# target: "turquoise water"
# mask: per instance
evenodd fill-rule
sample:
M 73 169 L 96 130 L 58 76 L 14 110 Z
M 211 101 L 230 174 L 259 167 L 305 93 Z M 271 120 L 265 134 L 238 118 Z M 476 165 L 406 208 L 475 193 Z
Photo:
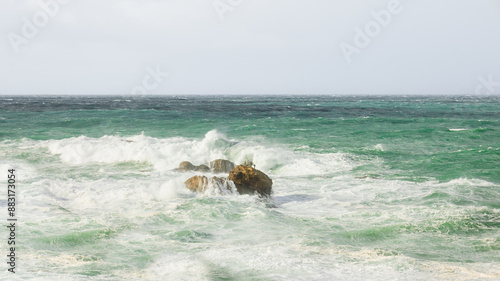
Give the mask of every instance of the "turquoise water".
M 15 168 L 19 179 L 18 209 L 19 279 L 48 280 L 435 280 L 500 280 L 500 97 L 290 97 L 0 97 L 0 169 Z M 273 179 L 273 196 L 269 201 L 246 195 L 194 194 L 184 188 L 183 181 L 195 174 L 172 171 L 182 160 L 204 165 L 216 158 L 226 158 L 238 164 L 250 159 Z M 2 196 L 1 206 L 6 209 L 6 199 Z

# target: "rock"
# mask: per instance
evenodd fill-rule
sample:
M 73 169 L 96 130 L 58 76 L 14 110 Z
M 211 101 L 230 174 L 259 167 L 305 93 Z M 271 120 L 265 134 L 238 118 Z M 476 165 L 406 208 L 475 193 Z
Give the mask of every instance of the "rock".
M 256 192 L 263 196 L 270 196 L 272 191 L 272 186 L 273 182 L 266 174 L 250 166 L 242 165 L 238 165 L 231 171 L 230 171 L 228 179 L 234 183 L 237 189 L 238 193 L 243 194 L 253 194 Z
M 239 194 L 255 194 L 256 192 L 261 196 L 267 197 L 271 195 L 273 182 L 266 174 L 248 165 L 239 165 L 235 167 L 235 164 L 230 161 L 221 159 L 217 159 L 210 163 L 210 168 L 205 165 L 196 166 L 186 161 L 182 162 L 177 170 L 182 172 L 189 171 L 209 172 L 210 170 L 215 173 L 222 173 L 229 172 L 229 177 L 225 178 L 215 177 L 209 178 L 205 176 L 194 176 L 185 181 L 185 186 L 189 189 L 195 192 L 204 192 L 208 190 L 218 193 L 232 193 L 236 189 Z
M 247 160 L 241 165 L 245 166 L 249 166 L 255 168 L 255 164 L 251 161 Z
M 228 160 L 220 159 L 218 159 L 211 162 L 210 163 L 210 168 L 213 173 L 228 173 L 236 167 L 236 165 L 232 162 Z
M 210 168 L 206 165 L 201 164 L 203 165 L 196 166 L 191 163 L 187 161 L 182 161 L 184 162 L 181 162 L 178 168 L 174 170 L 181 172 L 195 171 L 202 172 L 210 172 Z
M 194 176 L 185 181 L 185 186 L 192 191 L 197 192 L 203 193 L 211 188 L 213 192 L 218 193 L 231 193 L 234 188 L 234 184 L 226 178 L 222 178 L 216 177 L 208 178 L 205 176 Z
M 183 172 L 195 170 L 194 169 L 197 167 L 191 163 L 187 161 L 184 161 L 180 163 L 178 169 L 177 167 L 177 171 Z
M 202 165 L 204 164 L 197 166 L 195 167 L 195 171 L 204 172 L 209 172 L 211 171 L 209 167 L 206 165 Z
M 194 176 L 185 181 L 185 186 L 189 189 L 196 192 L 201 192 L 205 189 L 208 182 L 208 178 L 205 176 Z

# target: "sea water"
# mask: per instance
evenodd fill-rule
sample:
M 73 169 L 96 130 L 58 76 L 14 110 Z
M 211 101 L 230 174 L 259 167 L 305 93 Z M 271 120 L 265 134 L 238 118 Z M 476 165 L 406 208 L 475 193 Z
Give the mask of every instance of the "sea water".
M 2 96 L 0 100 L 0 173 L 4 187 L 0 199 L 3 224 L 7 226 L 7 170 L 16 169 L 16 274 L 7 271 L 8 231 L 2 230 L 2 279 L 35 280 L 472 280 L 500 280 L 500 97 L 407 97 L 277 96 L 143 97 Z M 200 166 L 220 157 L 239 164 L 250 160 L 273 180 L 273 195 L 268 200 L 257 196 L 213 193 L 195 194 L 185 188 L 183 182 L 197 172 L 180 173 L 173 170 L 184 160 Z

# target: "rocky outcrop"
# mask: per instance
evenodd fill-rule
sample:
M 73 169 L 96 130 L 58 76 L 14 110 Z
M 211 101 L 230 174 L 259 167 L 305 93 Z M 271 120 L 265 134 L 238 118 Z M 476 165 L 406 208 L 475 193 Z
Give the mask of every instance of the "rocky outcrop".
M 255 192 L 262 196 L 270 196 L 272 191 L 272 186 L 273 182 L 267 175 L 260 171 L 250 166 L 244 165 L 238 165 L 231 171 L 230 171 L 228 179 L 234 183 L 237 189 L 238 193 L 243 194 L 255 194 Z
M 214 192 L 219 193 L 231 193 L 234 188 L 234 184 L 226 178 L 222 178 L 216 177 L 209 178 L 205 176 L 194 176 L 185 181 L 185 186 L 192 191 L 202 193 L 210 189 Z
M 210 168 L 213 173 L 228 173 L 236 167 L 236 165 L 232 162 L 228 160 L 220 159 L 218 159 L 211 162 L 210 163 Z
M 272 180 L 264 173 L 256 169 L 247 163 L 236 166 L 233 162 L 222 159 L 218 159 L 210 162 L 210 167 L 203 165 L 196 166 L 186 161 L 182 162 L 176 170 L 181 172 L 192 171 L 220 173 L 229 173 L 228 178 L 213 177 L 209 178 L 205 176 L 194 176 L 185 181 L 185 186 L 192 191 L 202 193 L 208 190 L 225 193 L 231 193 L 236 189 L 239 194 L 258 194 L 265 197 L 270 196 L 272 192 Z
M 209 167 L 207 165 L 201 164 L 203 165 L 200 165 L 196 167 L 195 166 L 195 171 L 204 172 L 209 172 L 211 171 Z
M 191 163 L 187 161 L 182 161 L 184 162 L 181 162 L 178 168 L 174 170 L 181 172 L 195 171 L 202 172 L 210 172 L 210 168 L 206 165 L 201 164 L 203 165 L 196 166 Z
M 187 161 L 184 161 L 180 163 L 178 168 L 175 170 L 182 172 L 192 171 L 197 167 L 191 163 Z
M 185 181 L 185 186 L 192 191 L 197 192 L 202 192 L 204 191 L 206 187 L 208 182 L 208 178 L 205 176 L 194 176 Z

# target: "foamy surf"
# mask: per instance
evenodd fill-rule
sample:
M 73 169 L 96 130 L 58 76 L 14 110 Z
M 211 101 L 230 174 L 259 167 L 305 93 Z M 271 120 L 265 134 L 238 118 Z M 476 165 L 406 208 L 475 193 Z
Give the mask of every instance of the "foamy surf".
M 189 161 L 195 163 L 207 163 L 211 160 L 224 157 L 223 152 L 231 143 L 221 135 L 215 131 L 209 131 L 202 140 L 192 140 L 178 137 L 165 139 L 161 139 L 140 135 L 128 137 L 108 136 L 104 136 L 100 138 L 91 138 L 84 136 L 74 138 L 59 140 L 53 140 L 40 143 L 47 147 L 51 153 L 59 156 L 63 162 L 72 165 L 80 165 L 93 163 L 145 162 L 152 165 L 158 170 L 166 170 L 175 168 L 181 161 Z
M 100 138 L 92 138 L 84 136 L 60 140 L 36 141 L 26 140 L 32 145 L 47 148 L 50 153 L 60 158 L 63 163 L 74 166 L 89 165 L 96 163 L 116 164 L 129 162 L 144 163 L 153 166 L 156 171 L 167 171 L 175 169 L 183 161 L 188 161 L 197 165 L 206 164 L 215 159 L 227 159 L 236 163 L 242 163 L 246 161 L 251 161 L 261 170 L 279 176 L 293 176 L 323 175 L 352 169 L 356 164 L 351 161 L 342 153 L 318 154 L 295 150 L 270 143 L 266 145 L 252 141 L 242 141 L 230 140 L 222 134 L 214 130 L 208 132 L 203 139 L 191 139 L 178 137 L 162 139 L 147 136 L 143 134 L 129 137 L 109 136 L 104 136 Z
M 497 99 L 472 101 L 442 98 L 437 104 L 434 99 L 390 98 L 372 103 L 369 97 L 361 101 L 352 97 L 247 97 L 239 99 L 219 97 L 174 98 L 158 97 L 136 98 L 16 98 L 14 102 L 1 103 L 0 142 L 0 169 L 16 168 L 20 250 L 18 278 L 24 280 L 415 280 L 495 280 L 499 278 L 500 185 L 497 171 L 499 128 Z M 216 176 L 210 173 L 174 171 L 182 160 L 196 165 L 207 164 L 218 157 L 237 163 L 251 161 L 273 180 L 273 195 L 265 200 L 254 195 L 237 195 L 221 182 L 214 182 L 202 193 L 193 193 L 183 185 L 193 175 Z M 448 130 L 470 128 L 465 135 Z M 0 198 L 0 207 L 7 208 L 8 201 Z

